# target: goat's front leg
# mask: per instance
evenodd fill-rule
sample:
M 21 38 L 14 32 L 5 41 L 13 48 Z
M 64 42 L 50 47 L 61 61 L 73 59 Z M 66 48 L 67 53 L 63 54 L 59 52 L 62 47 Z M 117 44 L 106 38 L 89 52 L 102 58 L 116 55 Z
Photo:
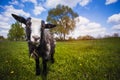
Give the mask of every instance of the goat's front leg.
M 51 63 L 54 63 L 55 62 L 54 57 L 54 53 L 52 53 L 51 56 Z
M 55 50 L 55 46 L 53 46 L 50 53 L 51 53 L 51 63 L 54 63 L 55 62 L 54 57 Z
M 40 69 L 39 62 L 39 58 L 37 58 L 35 59 L 36 65 L 36 75 L 40 75 Z
M 47 61 L 44 57 L 42 61 L 43 63 L 43 74 L 46 75 L 47 75 Z

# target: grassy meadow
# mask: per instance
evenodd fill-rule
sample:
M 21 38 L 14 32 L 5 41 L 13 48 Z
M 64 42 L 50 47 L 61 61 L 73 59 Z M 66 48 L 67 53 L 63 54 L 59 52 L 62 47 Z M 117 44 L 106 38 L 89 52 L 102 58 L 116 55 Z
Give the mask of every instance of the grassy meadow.
M 120 80 L 120 38 L 108 38 L 110 39 L 93 40 L 89 40 L 73 41 L 57 42 L 56 47 L 55 59 L 55 63 L 53 64 L 52 65 L 49 61 L 48 64 L 48 69 L 47 80 Z M 43 80 L 42 75 L 38 76 L 35 76 L 35 63 L 33 59 L 31 58 L 29 58 L 28 51 L 27 43 L 25 42 L 15 42 L 5 41 L 1 41 L 0 44 L 0 80 Z

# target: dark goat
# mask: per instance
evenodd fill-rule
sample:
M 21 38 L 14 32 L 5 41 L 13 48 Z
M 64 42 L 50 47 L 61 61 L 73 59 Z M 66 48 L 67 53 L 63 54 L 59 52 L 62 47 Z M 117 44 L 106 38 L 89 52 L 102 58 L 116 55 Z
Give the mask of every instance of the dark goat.
M 40 26 L 39 24 L 40 29 L 39 27 L 39 33 L 41 34 L 37 34 L 38 36 L 32 34 L 31 26 L 34 26 L 31 24 L 35 24 L 31 22 L 31 18 L 28 18 L 26 19 L 20 16 L 13 14 L 11 15 L 18 21 L 25 24 L 26 25 L 25 29 L 26 27 L 25 32 L 26 30 L 26 38 L 28 39 L 26 39 L 28 42 L 29 52 L 31 56 L 35 58 L 36 66 L 36 75 L 39 75 L 40 73 L 39 58 L 40 57 L 42 57 L 43 70 L 43 74 L 45 74 L 46 76 L 47 72 L 47 61 L 50 60 L 51 60 L 52 63 L 54 63 L 54 59 L 55 47 L 55 41 L 53 37 L 50 33 L 50 32 L 45 30 L 46 28 L 48 29 L 56 27 L 56 25 L 50 24 L 45 24 L 44 20 L 43 22 L 42 20 L 40 24 L 39 22 Z

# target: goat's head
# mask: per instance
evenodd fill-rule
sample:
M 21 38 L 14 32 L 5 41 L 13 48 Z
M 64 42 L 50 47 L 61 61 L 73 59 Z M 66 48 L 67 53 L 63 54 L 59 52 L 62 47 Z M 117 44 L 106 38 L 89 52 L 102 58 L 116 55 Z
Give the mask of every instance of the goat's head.
M 27 40 L 28 40 L 34 43 L 39 43 L 41 38 L 42 30 L 44 30 L 46 28 L 50 29 L 51 28 L 56 27 L 56 25 L 50 24 L 45 24 L 45 22 L 41 20 L 29 18 L 25 19 L 26 18 L 13 14 L 11 15 L 18 21 L 26 25 L 25 29 L 26 28 L 25 32 L 26 30 L 26 34 Z

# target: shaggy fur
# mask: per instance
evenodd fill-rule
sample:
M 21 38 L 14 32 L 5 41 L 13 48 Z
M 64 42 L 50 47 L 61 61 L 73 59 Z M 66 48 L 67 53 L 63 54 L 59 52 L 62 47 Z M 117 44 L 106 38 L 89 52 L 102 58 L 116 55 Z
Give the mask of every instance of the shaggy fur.
M 26 38 L 28 39 L 26 39 L 28 42 L 29 52 L 32 57 L 34 57 L 36 64 L 36 75 L 39 75 L 41 71 L 40 69 L 39 62 L 39 57 L 42 57 L 43 71 L 42 71 L 45 76 L 47 73 L 47 61 L 50 60 L 51 60 L 52 63 L 54 63 L 54 59 L 55 47 L 55 40 L 48 30 L 46 30 L 46 28 L 48 29 L 56 27 L 56 25 L 50 24 L 45 24 L 45 22 L 43 21 L 41 21 L 41 25 L 40 32 L 42 32 L 38 35 L 40 35 L 40 40 L 39 43 L 33 43 L 31 40 L 31 23 L 32 25 L 31 20 L 31 18 L 26 19 L 20 16 L 18 16 L 14 14 L 11 15 L 18 21 L 25 24 L 26 25 L 25 29 L 26 33 Z M 39 38 L 35 38 L 35 40 L 36 42 Z

